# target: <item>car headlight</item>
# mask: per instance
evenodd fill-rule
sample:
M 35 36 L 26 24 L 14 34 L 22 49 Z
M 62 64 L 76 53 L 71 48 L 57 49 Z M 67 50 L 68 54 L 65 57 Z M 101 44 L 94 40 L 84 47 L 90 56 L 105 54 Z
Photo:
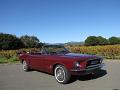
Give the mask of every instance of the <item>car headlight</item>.
M 75 62 L 74 66 L 76 67 L 74 68 L 81 68 L 82 66 L 81 67 L 80 62 Z
M 75 66 L 78 67 L 80 66 L 80 63 L 79 62 L 75 62 Z

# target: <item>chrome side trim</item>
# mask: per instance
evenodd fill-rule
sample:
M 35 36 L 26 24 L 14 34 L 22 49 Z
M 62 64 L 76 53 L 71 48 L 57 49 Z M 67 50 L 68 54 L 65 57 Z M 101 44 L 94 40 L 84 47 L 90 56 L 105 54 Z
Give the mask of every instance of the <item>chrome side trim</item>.
M 96 69 L 99 69 L 105 66 L 105 64 L 103 63 L 101 64 L 93 65 L 89 66 L 85 69 L 73 69 L 70 71 L 75 72 L 88 71 Z
M 102 65 L 103 63 L 102 64 L 92 65 L 87 67 L 87 69 L 95 67 L 98 67 Z

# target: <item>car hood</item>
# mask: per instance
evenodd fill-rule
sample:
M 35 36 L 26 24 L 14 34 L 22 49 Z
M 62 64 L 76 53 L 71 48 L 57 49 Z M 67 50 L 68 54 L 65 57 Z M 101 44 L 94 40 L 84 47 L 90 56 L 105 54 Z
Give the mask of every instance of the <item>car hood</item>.
M 68 53 L 63 56 L 65 57 L 77 59 L 90 59 L 101 58 L 99 57 L 94 55 L 82 54 L 72 53 Z

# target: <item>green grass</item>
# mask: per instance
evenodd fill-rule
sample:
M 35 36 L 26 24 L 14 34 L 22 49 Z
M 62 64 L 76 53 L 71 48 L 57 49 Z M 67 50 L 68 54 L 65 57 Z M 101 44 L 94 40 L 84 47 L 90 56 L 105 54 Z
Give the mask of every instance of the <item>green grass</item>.
M 7 63 L 18 63 L 19 62 L 18 57 L 14 56 L 10 58 L 2 57 L 0 57 L 0 64 Z

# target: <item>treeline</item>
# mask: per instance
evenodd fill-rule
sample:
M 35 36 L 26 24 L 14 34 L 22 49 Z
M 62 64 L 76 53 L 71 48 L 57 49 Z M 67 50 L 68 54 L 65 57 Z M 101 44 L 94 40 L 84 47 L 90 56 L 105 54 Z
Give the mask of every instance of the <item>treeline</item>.
M 38 48 L 42 46 L 43 44 L 43 42 L 42 44 L 36 36 L 32 36 L 24 35 L 20 37 L 20 38 L 14 35 L 10 34 L 8 34 L 0 33 L 0 50 L 10 50 L 24 48 Z
M 43 44 L 43 43 L 39 41 L 39 40 L 36 36 L 32 36 L 24 35 L 20 37 L 18 37 L 14 35 L 10 34 L 0 33 L 0 50 L 11 50 L 23 48 L 41 48 Z M 86 46 L 90 46 L 105 45 L 113 45 L 120 44 L 120 38 L 116 37 L 111 37 L 108 39 L 105 38 L 101 36 L 90 36 L 84 41 L 84 45 Z
M 96 37 L 98 36 L 91 36 L 87 37 L 87 39 L 85 40 L 85 44 L 86 46 L 90 46 L 103 45 L 113 45 L 120 44 L 120 38 L 116 37 L 113 37 L 115 36 L 108 38 L 110 39 L 103 38 L 105 37 L 100 36 Z

